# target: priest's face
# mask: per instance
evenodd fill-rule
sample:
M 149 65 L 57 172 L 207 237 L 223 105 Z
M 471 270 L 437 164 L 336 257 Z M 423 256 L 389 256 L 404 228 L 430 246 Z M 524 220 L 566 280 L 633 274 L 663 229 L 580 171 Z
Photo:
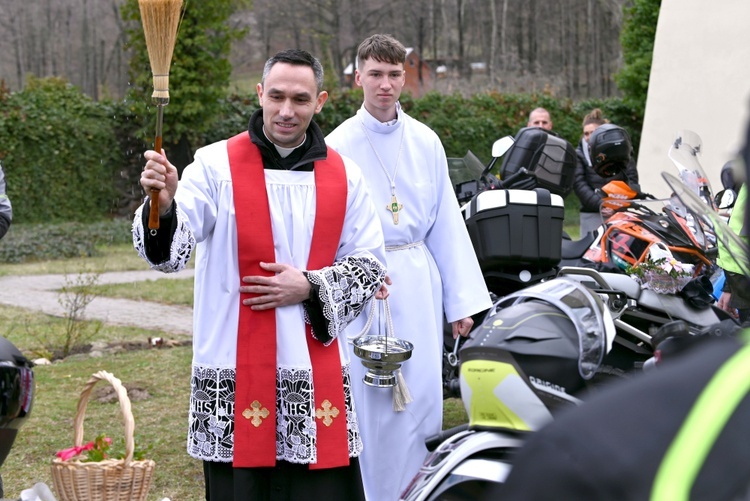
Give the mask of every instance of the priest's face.
M 320 112 L 327 98 L 327 92 L 317 92 L 317 86 L 312 68 L 304 65 L 295 65 L 279 62 L 274 65 L 265 77 L 264 82 L 257 85 L 257 92 L 263 112 L 264 131 L 269 139 L 278 146 L 290 148 L 297 146 L 303 141 L 307 129 L 314 115 Z
M 357 70 L 355 74 L 355 83 L 362 87 L 364 92 L 364 106 L 373 116 L 383 122 L 396 118 L 396 103 L 399 98 L 405 82 L 405 74 L 403 64 L 394 64 L 386 62 L 381 62 L 369 57 Z

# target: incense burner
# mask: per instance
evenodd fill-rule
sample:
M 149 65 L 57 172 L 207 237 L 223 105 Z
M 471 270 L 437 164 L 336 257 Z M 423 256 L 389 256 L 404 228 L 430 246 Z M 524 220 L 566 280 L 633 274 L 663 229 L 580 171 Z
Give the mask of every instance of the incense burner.
M 411 357 L 413 346 L 410 342 L 393 337 L 369 335 L 358 338 L 353 341 L 354 352 L 356 356 L 360 358 L 362 363 L 368 370 L 363 379 L 365 383 L 370 386 L 384 388 L 397 386 L 396 372 L 404 362 Z

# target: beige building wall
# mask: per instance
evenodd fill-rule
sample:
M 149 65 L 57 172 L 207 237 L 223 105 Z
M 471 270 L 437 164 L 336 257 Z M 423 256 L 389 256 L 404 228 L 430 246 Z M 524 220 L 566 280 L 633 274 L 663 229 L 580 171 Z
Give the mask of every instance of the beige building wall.
M 742 137 L 750 117 L 750 30 L 747 25 L 750 18 L 750 0 L 724 0 L 713 2 L 702 0 L 662 0 L 657 29 L 642 137 L 638 158 L 638 170 L 643 191 L 659 196 L 667 196 L 669 191 L 661 176 L 662 171 L 677 173 L 666 154 L 678 130 L 689 129 L 697 133 L 702 139 L 701 163 L 709 177 L 714 193 L 721 189 L 719 173 L 725 162 L 734 156 L 741 146 Z

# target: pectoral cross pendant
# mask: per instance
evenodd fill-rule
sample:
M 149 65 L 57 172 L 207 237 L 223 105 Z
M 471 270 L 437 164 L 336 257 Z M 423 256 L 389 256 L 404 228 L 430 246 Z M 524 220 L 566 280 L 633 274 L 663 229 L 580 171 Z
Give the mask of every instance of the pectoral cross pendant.
M 394 193 L 392 196 L 391 202 L 386 206 L 386 210 L 392 213 L 392 216 L 394 225 L 398 225 L 399 221 L 399 213 L 403 210 L 403 205 L 399 203 Z

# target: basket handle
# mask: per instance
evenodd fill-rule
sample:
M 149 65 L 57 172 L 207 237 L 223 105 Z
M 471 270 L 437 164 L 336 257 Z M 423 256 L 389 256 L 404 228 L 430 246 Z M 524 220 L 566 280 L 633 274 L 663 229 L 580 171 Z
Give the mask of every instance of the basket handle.
M 81 392 L 74 422 L 74 445 L 78 447 L 82 446 L 84 433 L 83 422 L 88 401 L 93 388 L 97 382 L 103 380 L 108 382 L 113 386 L 118 397 L 123 418 L 125 433 L 125 448 L 126 456 L 124 461 L 126 465 L 132 461 L 134 450 L 134 420 L 131 408 L 131 403 L 126 390 L 119 379 L 112 374 L 106 371 L 100 371 L 93 374 L 87 382 Z

